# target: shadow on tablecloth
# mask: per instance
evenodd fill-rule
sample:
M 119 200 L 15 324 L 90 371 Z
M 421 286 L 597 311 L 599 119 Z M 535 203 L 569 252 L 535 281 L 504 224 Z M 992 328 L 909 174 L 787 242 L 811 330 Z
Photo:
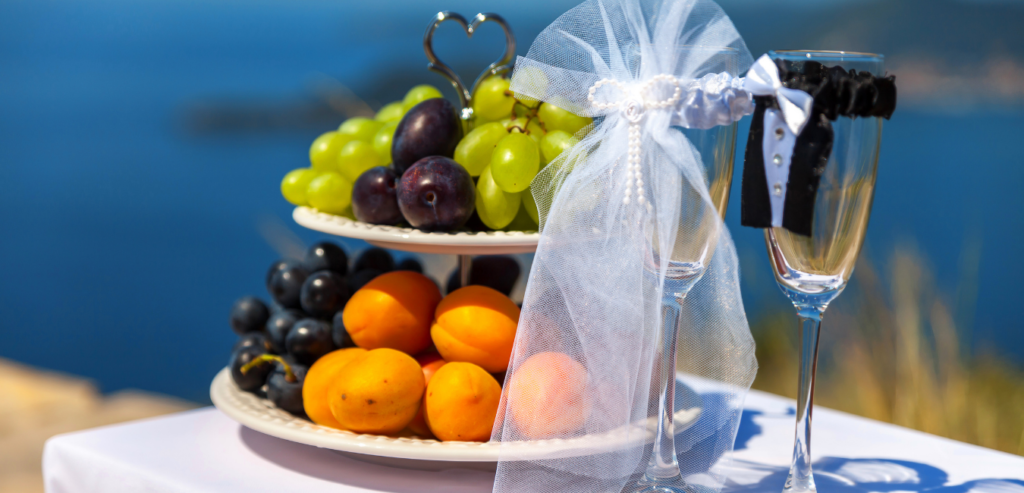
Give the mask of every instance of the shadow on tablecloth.
M 385 466 L 358 461 L 334 452 L 269 436 L 239 425 L 239 435 L 244 445 L 257 455 L 275 465 L 303 475 L 333 483 L 390 493 L 484 493 L 492 491 L 494 473 L 463 469 L 453 469 L 438 471 L 401 470 Z
M 865 458 L 851 459 L 835 457 L 826 457 L 813 463 L 815 480 L 818 491 L 832 493 L 905 492 L 952 493 L 1024 493 L 1024 481 L 1013 479 L 1003 479 L 993 478 L 969 481 L 958 485 L 948 485 L 948 476 L 945 471 L 926 464 L 909 461 L 879 458 Z M 788 467 L 779 467 L 734 460 L 730 468 L 729 481 L 723 493 L 781 492 L 788 473 Z

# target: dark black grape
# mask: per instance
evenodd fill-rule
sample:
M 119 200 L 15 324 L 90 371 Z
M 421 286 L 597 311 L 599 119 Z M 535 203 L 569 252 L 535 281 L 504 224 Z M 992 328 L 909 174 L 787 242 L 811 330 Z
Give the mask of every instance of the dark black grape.
M 383 274 L 381 271 L 374 269 L 367 269 L 356 272 L 355 274 L 349 276 L 346 281 L 351 293 L 354 293 L 375 278 Z
M 324 321 L 309 318 L 297 321 L 287 336 L 285 345 L 288 353 L 298 364 L 312 365 L 316 360 L 334 349 L 330 325 Z
M 511 292 L 520 275 L 520 266 L 514 258 L 506 256 L 481 256 L 473 258 L 470 274 L 470 284 L 486 286 L 496 290 L 508 296 Z M 447 294 L 461 287 L 461 268 L 456 268 L 448 279 Z
M 343 311 L 339 311 L 334 316 L 332 322 L 332 338 L 335 348 L 339 349 L 351 347 L 355 346 L 355 345 L 345 327 L 343 319 Z
M 230 324 L 232 328 L 237 334 L 241 335 L 262 330 L 270 314 L 269 310 L 263 302 L 255 297 L 248 296 L 239 299 L 234 304 L 231 311 L 230 320 Z
M 306 317 L 302 311 L 293 309 L 284 309 L 270 316 L 267 322 L 265 331 L 267 339 L 272 351 L 277 354 L 282 354 L 286 352 L 285 346 L 285 342 L 287 335 L 297 321 Z
M 297 264 L 293 264 L 275 272 L 268 283 L 267 288 L 274 300 L 284 308 L 291 308 L 295 309 L 300 307 L 300 297 L 301 289 L 309 274 L 305 268 Z
M 265 281 L 266 285 L 269 285 L 274 274 L 278 272 L 294 266 L 301 265 L 299 262 L 292 260 L 278 260 L 271 265 L 267 272 Z
M 423 273 L 423 268 L 419 261 L 413 258 L 406 258 L 397 265 L 395 270 L 406 271 L 411 271 L 419 273 Z
M 397 184 L 399 175 L 393 168 L 380 166 L 372 168 L 364 172 L 354 183 L 352 197 L 352 209 L 356 219 L 367 223 L 385 225 L 395 225 L 401 223 L 403 218 L 397 202 Z
M 276 364 L 267 381 L 266 397 L 279 408 L 299 417 L 305 417 L 302 394 L 302 389 L 307 371 L 307 367 L 302 365 L 289 365 L 294 374 L 295 381 L 289 382 L 286 377 L 286 373 L 282 365 Z
M 273 368 L 272 365 L 266 364 L 258 365 L 252 368 L 244 375 L 241 372 L 241 368 L 256 358 L 267 353 L 266 349 L 255 346 L 246 346 L 233 351 L 229 363 L 230 372 L 233 380 L 241 390 L 249 392 L 254 392 L 259 390 L 265 383 L 269 374 Z
M 451 159 L 439 156 L 430 156 L 422 159 L 409 168 L 400 180 L 398 190 L 398 203 L 404 217 L 411 226 L 427 231 L 451 231 L 461 228 L 468 220 L 475 209 L 475 191 L 472 179 L 466 169 Z
M 308 273 L 312 273 L 323 270 L 329 270 L 341 276 L 346 275 L 348 266 L 348 259 L 343 249 L 337 245 L 329 242 L 321 242 L 313 245 L 307 252 L 303 264 Z
M 331 317 L 336 312 L 342 309 L 347 302 L 351 294 L 344 278 L 331 271 L 319 271 L 309 276 L 303 285 L 300 296 L 300 303 L 304 311 L 308 314 L 315 317 Z
M 435 98 L 423 101 L 410 109 L 396 127 L 392 143 L 392 165 L 400 176 L 417 161 L 428 156 L 437 156 L 452 157 L 456 147 L 463 135 L 462 124 L 457 110 L 447 99 Z
M 353 267 L 353 272 L 357 272 L 368 269 L 376 270 L 383 273 L 392 271 L 395 267 L 394 260 L 390 253 L 382 248 L 372 247 L 362 252 L 356 260 Z
M 265 334 L 258 332 L 252 332 L 244 335 L 232 346 L 232 351 L 238 350 L 239 348 L 253 346 L 264 349 L 269 351 L 273 348 Z

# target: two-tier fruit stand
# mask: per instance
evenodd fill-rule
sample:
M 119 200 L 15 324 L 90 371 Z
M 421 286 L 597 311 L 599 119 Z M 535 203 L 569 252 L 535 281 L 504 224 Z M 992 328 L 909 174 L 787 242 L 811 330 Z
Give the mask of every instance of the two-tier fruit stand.
M 211 399 L 217 408 L 236 421 L 254 430 L 289 441 L 335 450 L 363 461 L 405 468 L 433 470 L 453 467 L 494 470 L 503 446 L 519 460 L 571 456 L 625 446 L 631 434 L 644 433 L 650 442 L 654 436 L 655 422 L 638 422 L 625 428 L 563 440 L 537 440 L 525 442 L 446 442 L 409 436 L 396 437 L 362 434 L 321 426 L 277 408 L 270 401 L 240 390 L 233 382 L 228 369 L 223 369 L 211 383 Z M 462 106 L 461 117 L 467 127 L 472 118 L 472 92 L 479 82 L 492 75 L 508 73 L 515 51 L 515 39 L 504 19 L 494 14 L 478 14 L 470 21 L 455 13 L 441 12 L 434 17 L 424 36 L 424 49 L 430 62 L 428 67 L 448 79 L 456 89 Z M 469 284 L 472 255 L 487 255 L 531 253 L 536 251 L 540 237 L 537 231 L 429 232 L 411 228 L 370 224 L 300 206 L 293 210 L 293 219 L 301 226 L 328 234 L 362 240 L 382 248 L 420 253 L 457 255 L 462 286 Z M 483 22 L 497 23 L 505 32 L 506 46 L 502 58 L 492 63 L 468 89 L 456 74 L 434 54 L 432 46 L 433 31 L 447 19 L 459 23 L 470 37 Z M 701 414 L 702 402 L 697 393 L 679 381 L 676 390 L 675 432 L 681 433 L 696 421 Z

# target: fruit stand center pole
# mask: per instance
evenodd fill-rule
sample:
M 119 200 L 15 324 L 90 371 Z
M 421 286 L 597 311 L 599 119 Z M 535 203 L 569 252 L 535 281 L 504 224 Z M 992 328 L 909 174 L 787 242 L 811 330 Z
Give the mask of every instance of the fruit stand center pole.
M 458 261 L 460 276 L 460 287 L 468 286 L 470 281 L 470 273 L 472 262 L 472 255 L 458 255 Z

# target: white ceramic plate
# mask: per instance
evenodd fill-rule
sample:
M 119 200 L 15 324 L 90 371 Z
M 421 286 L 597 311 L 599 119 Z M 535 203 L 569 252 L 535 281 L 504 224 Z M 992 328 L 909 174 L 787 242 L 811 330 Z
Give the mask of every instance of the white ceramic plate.
M 293 212 L 293 218 L 300 225 L 315 230 L 339 236 L 360 239 L 383 248 L 423 253 L 479 255 L 499 254 L 531 253 L 536 250 L 540 235 L 536 232 L 484 232 L 434 233 L 421 231 L 417 229 L 375 225 L 351 220 L 345 217 L 322 213 L 307 207 L 296 207 Z
M 499 455 L 500 444 L 496 442 L 441 442 L 433 439 L 399 438 L 354 433 L 321 426 L 278 409 L 269 401 L 240 390 L 231 379 L 229 369 L 224 368 L 214 379 L 211 385 L 211 398 L 215 406 L 230 418 L 253 430 L 286 440 L 357 455 L 360 460 L 420 469 L 434 469 L 440 466 L 493 469 Z M 519 459 L 538 459 L 580 455 L 579 450 L 584 449 L 590 453 L 613 449 L 621 445 L 626 434 L 624 429 L 566 440 L 545 440 L 512 443 L 505 451 Z M 694 391 L 677 380 L 676 397 L 678 410 L 675 414 L 675 432 L 679 433 L 691 426 L 701 414 L 701 399 Z M 646 431 L 647 441 L 653 440 L 654 417 L 650 419 Z M 456 466 L 453 462 L 466 464 Z

